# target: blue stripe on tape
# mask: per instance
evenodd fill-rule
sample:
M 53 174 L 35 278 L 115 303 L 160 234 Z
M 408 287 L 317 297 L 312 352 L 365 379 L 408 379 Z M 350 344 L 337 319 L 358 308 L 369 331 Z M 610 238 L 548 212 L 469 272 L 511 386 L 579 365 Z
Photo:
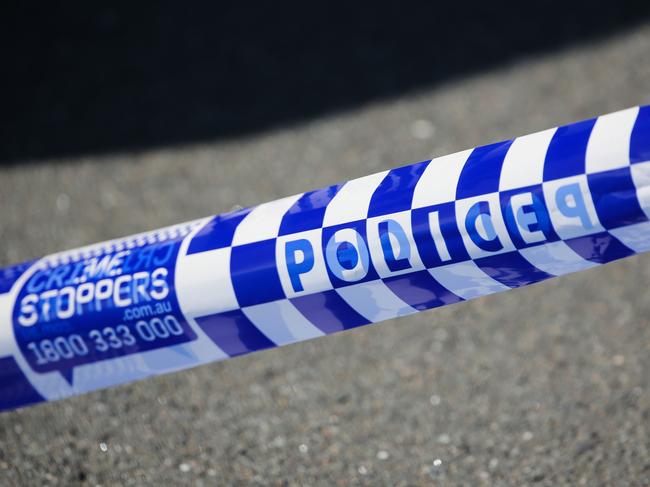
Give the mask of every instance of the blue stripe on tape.
M 556 131 L 549 145 L 544 166 L 544 181 L 553 180 L 585 173 L 585 162 L 586 150 L 590 134 L 596 121 L 596 118 L 568 125 L 559 127 Z
M 240 309 L 232 311 L 200 317 L 196 319 L 197 322 L 209 338 L 220 348 L 230 356 L 235 356 L 263 349 L 274 347 L 276 345 L 259 331 L 251 321 L 246 317 Z
M 2 388 L 0 395 L 0 410 L 11 409 L 43 401 L 44 399 L 33 387 L 21 370 L 13 357 L 4 357 L 0 359 L 0 384 Z
M 369 207 L 368 217 L 372 217 L 395 213 L 411 209 L 413 193 L 417 183 L 430 161 L 425 161 L 391 170 L 377 188 L 372 196 Z
M 636 163 L 650 161 L 650 105 L 641 107 L 631 135 L 630 146 L 630 163 Z
M 334 290 L 330 290 L 290 299 L 293 305 L 314 325 L 327 334 L 364 325 L 371 323 L 356 311 Z
M 603 264 L 622 258 L 630 256 L 635 253 L 623 244 L 611 234 L 607 232 L 601 232 L 601 233 L 579 237 L 567 240 L 566 243 L 578 254 L 585 259 L 596 263 Z
M 322 226 L 324 216 L 327 206 L 344 184 L 337 184 L 325 188 L 312 191 L 306 193 L 287 211 L 282 220 L 279 231 L 279 235 L 286 235 L 318 228 Z
M 455 303 L 464 300 L 438 283 L 427 270 L 417 272 L 383 279 L 385 284 L 401 299 L 412 307 L 418 310 L 423 310 Z
M 535 267 L 517 251 L 477 259 L 476 262 L 480 269 L 492 278 L 509 287 L 514 288 L 545 280 L 553 276 Z
M 230 266 L 232 282 L 239 306 L 250 306 L 285 298 L 275 261 L 276 239 L 271 239 L 233 247 L 231 251 L 231 261 Z
M 509 140 L 476 148 L 471 154 L 463 167 L 458 183 L 456 194 L 457 199 L 467 198 L 498 191 L 500 174 L 504 159 L 513 141 Z
M 0 269 L 0 294 L 9 292 L 14 283 L 18 280 L 23 273 L 32 265 L 34 261 L 30 261 L 25 263 L 12 266 L 5 268 Z
M 253 208 L 247 208 L 216 216 L 205 225 L 194 237 L 188 247 L 187 255 L 227 247 L 231 245 L 235 230 L 241 221 L 251 212 Z
M 588 175 L 589 186 L 594 204 L 601 224 L 607 229 L 648 221 L 647 217 L 640 207 L 635 186 L 631 176 L 630 167 Z

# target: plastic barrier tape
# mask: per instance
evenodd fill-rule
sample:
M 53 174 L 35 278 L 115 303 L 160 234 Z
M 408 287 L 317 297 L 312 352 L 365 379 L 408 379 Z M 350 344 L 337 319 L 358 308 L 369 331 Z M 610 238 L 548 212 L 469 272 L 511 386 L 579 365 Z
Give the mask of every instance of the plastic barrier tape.
M 315 337 L 509 289 L 603 264 L 650 249 L 650 106 L 631 109 L 379 173 L 242 210 L 58 254 L 0 270 L 0 410 L 42 402 Z

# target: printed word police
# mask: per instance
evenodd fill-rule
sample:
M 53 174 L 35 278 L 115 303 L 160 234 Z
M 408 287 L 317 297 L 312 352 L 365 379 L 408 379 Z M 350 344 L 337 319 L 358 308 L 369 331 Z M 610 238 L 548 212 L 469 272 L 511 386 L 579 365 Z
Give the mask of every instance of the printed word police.
M 572 238 L 603 231 L 597 216 L 585 175 L 549 182 L 530 188 L 494 193 L 423 208 L 416 208 L 397 213 L 315 230 L 279 237 L 276 246 L 276 259 L 282 285 L 288 297 L 322 291 L 326 285 L 322 277 L 327 273 L 334 288 L 362 281 L 387 277 L 471 259 L 489 256 L 549 241 Z

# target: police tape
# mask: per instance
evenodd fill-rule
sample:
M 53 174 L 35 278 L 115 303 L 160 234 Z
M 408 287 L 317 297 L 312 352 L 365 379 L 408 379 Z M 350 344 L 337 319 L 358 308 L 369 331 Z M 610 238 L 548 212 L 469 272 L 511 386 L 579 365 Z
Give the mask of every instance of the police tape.
M 545 280 L 650 250 L 650 106 L 631 109 L 379 173 L 253 207 L 58 254 L 0 270 L 0 410 L 68 396 L 340 331 Z

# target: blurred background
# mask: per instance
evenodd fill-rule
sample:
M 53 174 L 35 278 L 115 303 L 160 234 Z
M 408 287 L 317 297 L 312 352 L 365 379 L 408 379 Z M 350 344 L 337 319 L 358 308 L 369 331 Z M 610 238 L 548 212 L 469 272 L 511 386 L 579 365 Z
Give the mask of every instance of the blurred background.
M 215 3 L 182 5 L 171 2 L 99 5 L 73 1 L 62 5 L 22 3 L 4 7 L 4 59 L 0 150 L 0 265 L 262 202 L 439 155 L 650 102 L 650 3 L 644 2 L 501 4 L 478 2 L 403 4 L 356 3 L 347 5 Z M 249 483 L 263 485 L 477 485 L 650 484 L 650 302 L 644 295 L 650 281 L 650 256 L 639 257 L 514 291 L 320 339 L 59 402 L 0 415 L 0 485 L 225 485 Z

